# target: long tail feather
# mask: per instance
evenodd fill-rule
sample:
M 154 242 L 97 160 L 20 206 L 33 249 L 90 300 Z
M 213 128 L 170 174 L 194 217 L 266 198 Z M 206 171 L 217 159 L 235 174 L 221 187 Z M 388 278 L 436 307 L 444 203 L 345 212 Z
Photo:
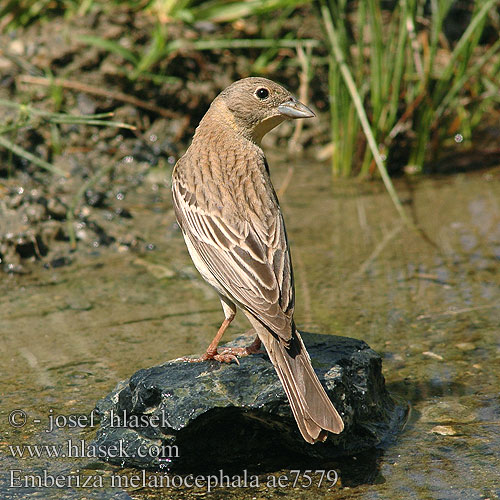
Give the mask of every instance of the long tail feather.
M 294 328 L 293 335 L 288 347 L 278 338 L 261 326 L 257 332 L 265 347 L 281 381 L 290 403 L 292 411 L 302 435 L 307 442 L 312 443 L 325 440 L 327 436 L 327 431 L 337 434 L 343 431 L 344 425 L 342 420 L 320 383 L 313 369 L 309 355 L 297 330 Z

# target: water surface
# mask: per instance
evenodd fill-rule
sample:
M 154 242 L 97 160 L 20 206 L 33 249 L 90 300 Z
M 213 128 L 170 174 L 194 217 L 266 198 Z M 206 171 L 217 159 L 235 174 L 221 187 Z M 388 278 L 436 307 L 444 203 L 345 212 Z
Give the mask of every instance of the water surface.
M 289 475 L 293 464 L 283 464 L 283 471 L 264 471 L 259 488 L 224 488 L 208 494 L 204 488 L 110 488 L 106 480 L 92 488 L 10 488 L 8 471 L 15 470 L 14 476 L 48 473 L 105 479 L 116 473 L 132 476 L 138 471 L 125 471 L 91 458 L 14 457 L 9 445 L 58 444 L 90 440 L 95 429 L 62 428 L 46 433 L 49 415 L 89 414 L 96 401 L 135 371 L 186 354 L 204 351 L 223 318 L 217 297 L 195 273 L 174 222 L 167 185 L 164 189 L 164 210 L 157 211 L 140 204 L 130 208 L 135 222 L 156 250 L 144 254 L 108 253 L 77 257 L 74 265 L 58 269 L 35 267 L 31 275 L 0 277 L 0 322 L 2 374 L 1 415 L 2 498 L 122 498 L 188 498 L 195 494 L 208 498 L 272 498 L 279 495 L 292 498 L 371 499 L 500 499 L 500 406 L 499 402 L 500 346 L 500 169 L 399 183 L 398 188 L 408 210 L 423 230 L 423 235 L 404 228 L 380 183 L 336 182 L 332 186 L 327 167 L 304 161 L 296 167 L 282 202 L 292 251 L 297 289 L 296 322 L 303 330 L 344 335 L 362 339 L 383 356 L 386 381 L 393 394 L 410 402 L 412 411 L 404 433 L 390 447 L 324 466 L 337 471 L 341 479 L 335 486 L 317 485 L 317 475 L 310 487 L 267 487 L 267 475 Z M 27 414 L 27 424 L 17 428 L 8 424 L 8 415 L 17 408 Z M 236 315 L 228 339 L 249 328 L 243 315 Z M 272 173 L 278 187 L 288 168 L 271 159 Z

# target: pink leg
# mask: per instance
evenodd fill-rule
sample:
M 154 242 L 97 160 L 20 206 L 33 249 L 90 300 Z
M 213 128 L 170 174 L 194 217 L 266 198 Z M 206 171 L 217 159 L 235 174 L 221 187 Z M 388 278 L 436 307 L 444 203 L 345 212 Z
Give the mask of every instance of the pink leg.
M 241 348 L 224 348 L 218 353 L 218 345 L 227 329 L 234 318 L 236 313 L 235 305 L 223 297 L 221 297 L 221 301 L 225 316 L 225 318 L 220 327 L 216 335 L 208 347 L 205 353 L 199 358 L 195 359 L 187 358 L 182 358 L 186 361 L 193 362 L 200 362 L 212 359 L 222 362 L 230 363 L 230 362 L 234 361 L 239 365 L 238 357 L 244 357 L 258 352 L 261 346 L 261 342 L 258 335 L 249 347 Z
M 225 318 L 220 327 L 216 335 L 208 347 L 205 353 L 199 359 L 182 358 L 186 361 L 193 362 L 201 362 L 207 360 L 214 359 L 220 362 L 225 362 L 230 363 L 232 360 L 239 364 L 237 357 L 231 353 L 218 353 L 217 348 L 220 340 L 234 318 L 236 313 L 236 306 L 221 296 L 221 301 L 225 316 Z

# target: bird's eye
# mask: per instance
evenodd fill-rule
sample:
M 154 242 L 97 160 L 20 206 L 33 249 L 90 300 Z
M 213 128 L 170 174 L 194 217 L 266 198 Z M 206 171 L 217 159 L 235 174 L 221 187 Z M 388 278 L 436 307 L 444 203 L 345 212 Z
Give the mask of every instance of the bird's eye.
M 258 98 L 263 100 L 269 97 L 269 90 L 266 88 L 260 88 L 256 90 L 256 95 Z

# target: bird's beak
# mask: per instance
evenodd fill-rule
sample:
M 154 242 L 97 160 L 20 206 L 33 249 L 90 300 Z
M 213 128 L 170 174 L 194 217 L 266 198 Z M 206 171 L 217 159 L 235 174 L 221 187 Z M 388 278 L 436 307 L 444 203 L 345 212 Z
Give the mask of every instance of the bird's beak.
M 316 116 L 314 112 L 309 108 L 305 105 L 296 99 L 292 97 L 291 99 L 282 104 L 278 106 L 278 111 L 283 115 L 289 118 L 295 119 L 302 118 L 311 118 Z

